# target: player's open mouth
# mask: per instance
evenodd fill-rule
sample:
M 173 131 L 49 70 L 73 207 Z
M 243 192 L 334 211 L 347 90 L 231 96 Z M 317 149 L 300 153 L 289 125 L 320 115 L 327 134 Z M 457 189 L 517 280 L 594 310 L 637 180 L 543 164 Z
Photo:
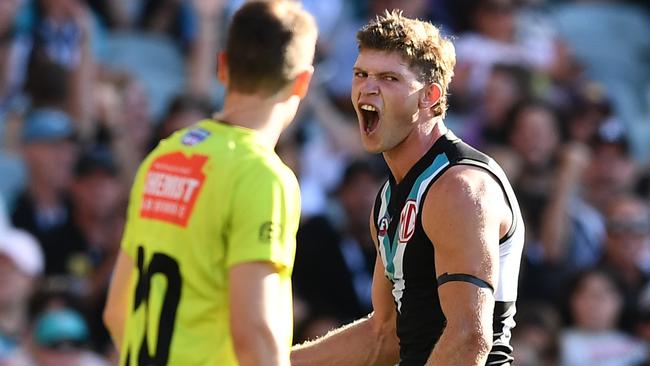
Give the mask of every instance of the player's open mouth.
M 380 119 L 379 111 L 375 106 L 368 104 L 360 104 L 359 106 L 361 125 L 363 133 L 368 134 L 372 133 L 378 127 Z

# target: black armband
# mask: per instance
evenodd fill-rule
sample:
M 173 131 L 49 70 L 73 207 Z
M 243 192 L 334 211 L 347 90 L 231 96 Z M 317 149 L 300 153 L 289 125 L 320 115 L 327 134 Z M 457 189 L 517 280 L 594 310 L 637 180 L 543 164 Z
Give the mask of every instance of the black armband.
M 450 274 L 446 272 L 437 278 L 437 283 L 438 287 L 448 282 L 457 281 L 463 282 L 467 282 L 475 285 L 481 288 L 487 288 L 494 292 L 493 286 L 484 280 L 472 275 L 459 273 Z

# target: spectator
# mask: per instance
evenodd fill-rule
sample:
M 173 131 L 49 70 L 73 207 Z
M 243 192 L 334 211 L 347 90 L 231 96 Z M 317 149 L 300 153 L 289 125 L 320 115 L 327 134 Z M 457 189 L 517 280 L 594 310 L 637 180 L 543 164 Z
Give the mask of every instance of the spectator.
M 95 268 L 101 264 L 104 256 L 115 250 L 117 244 L 112 242 L 114 229 L 117 217 L 122 216 L 123 212 L 119 210 L 126 198 L 125 193 L 126 189 L 120 183 L 118 177 L 119 169 L 109 150 L 101 145 L 86 149 L 78 160 L 75 169 L 75 178 L 72 187 L 73 213 L 72 218 L 78 234 L 73 237 L 81 242 L 78 246 L 87 248 L 90 254 L 91 264 Z
M 478 0 L 470 10 L 470 20 L 473 30 L 461 35 L 455 43 L 458 62 L 456 68 L 455 76 L 451 86 L 452 94 L 456 93 L 469 98 L 472 102 L 485 86 L 493 65 L 500 64 L 520 65 L 526 67 L 534 67 L 539 70 L 544 70 L 554 61 L 553 47 L 539 46 L 547 43 L 552 44 L 551 40 L 545 39 L 519 39 L 516 21 L 519 9 L 513 0 Z M 458 107 L 467 107 L 466 104 Z
M 126 210 L 126 188 L 119 179 L 119 170 L 109 150 L 102 146 L 95 146 L 86 150 L 78 160 L 75 170 L 75 180 L 72 187 L 73 212 L 72 210 L 74 230 L 68 240 L 76 242 L 75 247 L 86 248 L 83 256 L 78 256 L 72 269 L 75 279 L 81 282 L 80 286 L 84 309 L 89 315 L 89 325 L 93 345 L 98 349 L 103 350 L 110 344 L 110 338 L 101 321 L 101 316 L 111 275 L 119 248 Z
M 212 109 L 208 100 L 190 95 L 179 95 L 171 101 L 167 109 L 166 114 L 162 121 L 158 125 L 151 146 L 155 147 L 159 141 L 169 136 L 176 131 L 189 126 L 205 118 L 210 118 L 210 114 Z
M 504 129 L 509 146 L 522 158 L 522 169 L 518 178 L 514 183 L 526 222 L 528 235 L 536 238 L 539 234 L 541 218 L 539 215 L 540 209 L 546 202 L 552 184 L 555 154 L 560 145 L 559 123 L 553 109 L 542 101 L 528 100 L 520 103 L 513 107 L 508 116 Z
M 84 43 L 92 38 L 92 16 L 81 0 L 34 0 L 33 14 L 35 19 L 33 26 L 34 57 L 44 57 L 71 70 L 79 66 L 84 52 Z
M 591 142 L 592 157 L 591 162 L 586 172 L 585 197 L 587 202 L 603 213 L 611 197 L 624 192 L 630 192 L 635 188 L 639 175 L 639 166 L 631 154 L 631 148 L 626 135 L 626 131 L 620 122 L 614 118 L 610 118 L 601 125 L 596 135 Z
M 31 54 L 32 59 L 43 59 L 57 64 L 69 71 L 69 94 L 66 102 L 65 109 L 79 125 L 80 130 L 91 123 L 92 98 L 91 100 L 95 68 L 93 49 L 97 44 L 97 35 L 93 15 L 82 0 L 35 0 L 32 15 L 35 22 L 32 29 L 33 47 Z
M 34 365 L 43 366 L 108 366 L 107 362 L 87 349 L 90 334 L 87 326 L 82 316 L 72 309 L 66 308 L 46 310 L 37 317 L 32 334 L 33 341 L 31 348 L 32 359 Z
M 479 106 L 469 118 L 467 125 L 463 127 L 464 131 L 464 139 L 475 146 L 482 146 L 498 144 L 503 146 L 507 143 L 505 126 L 508 114 L 514 106 L 525 100 L 530 100 L 531 94 L 532 75 L 530 70 L 518 65 L 496 64 L 491 70 L 484 89 L 481 92 Z
M 647 358 L 647 351 L 643 343 L 633 338 L 617 329 L 617 323 L 621 313 L 623 303 L 621 290 L 614 279 L 608 272 L 597 269 L 592 269 L 579 274 L 570 286 L 568 301 L 571 326 L 563 331 L 560 338 L 560 366 L 619 366 L 638 365 Z
M 145 31 L 166 34 L 174 39 L 181 50 L 187 50 L 189 46 L 193 41 L 196 36 L 196 16 L 189 1 L 155 0 L 143 0 L 141 11 L 139 15 L 138 26 Z
M 623 325 L 627 330 L 633 330 L 636 320 L 638 303 L 642 292 L 650 283 L 650 274 L 648 270 L 648 258 L 647 254 L 650 249 L 650 212 L 647 204 L 639 198 L 630 194 L 623 194 L 612 197 L 605 213 L 607 233 L 604 245 L 604 253 L 601 264 L 618 274 L 621 280 L 624 310 Z
M 335 207 L 327 214 L 313 217 L 302 225 L 297 236 L 297 252 L 293 278 L 297 296 L 306 303 L 311 314 L 302 328 L 302 339 L 323 335 L 323 325 L 334 328 L 367 314 L 372 310 L 370 294 L 375 257 L 375 248 L 367 229 L 369 217 L 375 197 L 375 193 L 385 177 L 368 161 L 358 161 L 350 164 L 346 169 L 342 180 L 336 192 Z
M 0 125 L 2 125 L 5 113 L 13 109 L 20 108 L 22 103 L 20 100 L 24 79 L 26 75 L 26 62 L 29 56 L 30 46 L 30 41 L 24 34 L 20 34 L 17 30 L 15 20 L 23 0 L 5 0 L 0 3 Z
M 144 87 L 137 79 L 126 73 L 114 73 L 107 76 L 101 83 L 101 90 L 97 90 L 96 99 L 100 124 L 95 132 L 99 143 L 109 145 L 120 168 L 120 175 L 125 185 L 130 185 L 139 164 L 149 150 L 153 132 L 153 125 L 148 95 Z
M 32 108 L 55 108 L 65 110 L 67 101 L 70 95 L 70 71 L 60 64 L 52 61 L 44 57 L 34 57 L 30 62 L 28 70 L 29 74 L 26 82 L 25 89 L 29 94 Z
M 70 234 L 72 230 L 72 218 L 69 197 L 69 191 L 73 176 L 73 168 L 76 156 L 75 131 L 71 120 L 63 111 L 52 109 L 37 109 L 27 115 L 22 133 L 23 153 L 30 175 L 28 186 L 18 199 L 12 218 L 13 224 L 28 231 L 37 237 L 43 249 L 45 257 L 45 274 L 62 274 L 69 270 L 69 260 L 76 253 L 83 252 L 85 248 L 76 246 L 69 241 Z
M 613 113 L 611 104 L 605 93 L 602 85 L 594 82 L 590 82 L 580 86 L 568 97 L 568 105 L 563 109 L 567 119 L 565 134 L 570 141 L 576 141 L 587 144 L 596 138 L 602 125 L 611 117 Z
M 514 356 L 518 366 L 528 366 L 553 365 L 557 364 L 558 350 L 557 340 L 561 325 L 560 321 L 559 314 L 551 304 L 540 302 L 538 303 L 527 303 L 521 304 L 515 317 L 518 329 L 514 332 L 512 342 L 514 350 Z

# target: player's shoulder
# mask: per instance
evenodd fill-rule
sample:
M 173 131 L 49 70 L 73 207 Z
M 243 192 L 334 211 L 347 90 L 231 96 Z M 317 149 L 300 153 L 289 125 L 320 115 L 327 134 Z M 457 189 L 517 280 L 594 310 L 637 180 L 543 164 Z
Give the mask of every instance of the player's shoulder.
M 487 208 L 498 199 L 502 198 L 502 191 L 500 186 L 495 177 L 487 170 L 480 167 L 469 165 L 455 165 L 446 170 L 432 186 L 427 195 L 425 202 L 425 210 L 443 210 L 443 212 L 451 208 L 462 211 L 465 209 L 474 211 L 481 206 Z
M 465 165 L 454 165 L 447 170 L 431 187 L 426 196 L 422 208 L 422 222 L 424 230 L 433 243 L 444 245 L 450 237 L 466 237 L 468 233 L 486 232 L 486 230 L 496 230 L 502 220 L 506 220 L 509 216 L 502 191 L 498 183 L 490 173 L 484 169 L 478 167 Z

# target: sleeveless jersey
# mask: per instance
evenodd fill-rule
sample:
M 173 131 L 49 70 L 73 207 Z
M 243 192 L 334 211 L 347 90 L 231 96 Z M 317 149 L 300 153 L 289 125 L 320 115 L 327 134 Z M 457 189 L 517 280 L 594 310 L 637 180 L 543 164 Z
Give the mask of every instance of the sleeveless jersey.
M 495 282 L 494 343 L 486 365 L 506 365 L 512 362 L 512 348 L 509 343 L 511 329 L 514 325 L 515 304 L 519 270 L 524 241 L 524 227 L 516 197 L 503 171 L 492 159 L 463 142 L 449 132 L 437 140 L 427 153 L 416 163 L 398 185 L 392 175 L 379 192 L 374 207 L 374 223 L 377 231 L 378 249 L 387 276 L 393 286 L 392 292 L 397 312 L 397 332 L 400 342 L 400 365 L 423 365 L 431 353 L 445 326 L 445 319 L 438 297 L 434 246 L 425 233 L 421 221 L 422 207 L 429 188 L 446 170 L 455 165 L 467 165 L 485 169 L 501 186 L 512 212 L 512 224 L 506 235 L 499 241 L 499 272 Z
M 292 171 L 284 165 L 271 147 L 264 145 L 255 131 L 210 120 L 204 120 L 163 140 L 141 165 L 132 188 L 122 248 L 135 262 L 120 362 L 120 366 L 167 365 L 237 365 L 229 326 L 228 269 L 235 264 L 254 261 L 270 261 L 278 266 L 283 285 L 275 298 L 285 311 L 275 316 L 282 318 L 284 342 L 290 347 L 292 339 L 291 275 L 295 251 L 295 237 L 299 222 L 300 202 L 298 183 Z

